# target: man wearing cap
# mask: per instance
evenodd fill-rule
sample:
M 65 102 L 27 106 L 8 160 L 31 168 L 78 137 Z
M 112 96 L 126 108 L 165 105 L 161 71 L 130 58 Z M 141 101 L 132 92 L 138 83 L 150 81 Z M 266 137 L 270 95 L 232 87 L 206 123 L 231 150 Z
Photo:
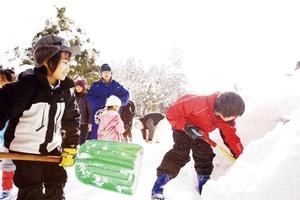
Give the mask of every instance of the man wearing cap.
M 93 83 L 89 92 L 88 93 L 88 100 L 92 108 L 92 116 L 96 116 L 95 115 L 99 109 L 100 110 L 104 108 L 105 107 L 106 99 L 112 95 L 114 95 L 121 99 L 122 106 L 126 105 L 128 102 L 129 96 L 129 92 L 119 83 L 113 79 L 112 80 L 112 76 L 111 67 L 107 64 L 103 64 L 100 69 L 100 74 L 101 78 L 100 80 Z M 95 121 L 95 117 L 93 117 L 91 139 L 97 139 L 97 135 L 98 125 Z
M 4 136 L 4 145 L 11 152 L 15 152 L 27 154 L 54 155 L 60 155 L 62 159 L 60 163 L 33 162 L 18 160 L 13 161 L 16 166 L 14 178 L 14 183 L 18 188 L 18 195 L 17 199 L 32 200 L 38 200 L 47 199 L 60 200 L 65 199 L 63 190 L 67 180 L 67 174 L 64 167 L 73 165 L 77 150 L 79 135 L 79 113 L 74 94 L 71 90 L 74 86 L 73 80 L 66 77 L 70 69 L 69 64 L 71 56 L 78 54 L 80 50 L 78 46 L 74 47 L 70 47 L 66 40 L 60 37 L 52 35 L 48 35 L 41 38 L 33 47 L 34 51 L 33 56 L 37 66 L 20 74 L 18 82 L 10 84 L 0 90 L 0 129 L 4 128 L 5 122 L 10 120 Z

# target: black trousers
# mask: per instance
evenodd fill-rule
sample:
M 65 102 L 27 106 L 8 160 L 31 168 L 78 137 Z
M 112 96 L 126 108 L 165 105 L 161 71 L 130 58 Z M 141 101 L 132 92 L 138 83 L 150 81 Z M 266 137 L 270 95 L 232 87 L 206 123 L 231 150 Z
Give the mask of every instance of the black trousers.
M 84 143 L 85 141 L 91 139 L 88 137 L 90 137 L 88 133 L 88 125 L 86 124 L 82 125 L 80 125 L 80 145 Z
M 160 165 L 157 169 L 157 177 L 164 174 L 168 174 L 171 178 L 175 178 L 178 174 L 181 168 L 185 166 L 190 160 L 190 150 L 192 150 L 192 155 L 195 162 L 194 166 L 197 174 L 206 175 L 211 175 L 213 168 L 213 159 L 215 155 L 210 145 L 201 139 L 193 140 L 188 136 L 184 132 L 173 129 L 173 135 L 174 143 L 173 148 L 166 153 Z
M 14 164 L 16 165 L 16 169 L 15 174 L 13 179 L 15 184 L 18 188 L 18 195 L 17 200 L 65 200 L 63 189 L 67 180 L 67 174 L 64 168 L 59 166 L 58 163 L 51 163 L 31 161 L 27 161 L 13 160 Z M 56 150 L 52 152 L 51 151 L 50 155 L 59 155 L 61 153 Z

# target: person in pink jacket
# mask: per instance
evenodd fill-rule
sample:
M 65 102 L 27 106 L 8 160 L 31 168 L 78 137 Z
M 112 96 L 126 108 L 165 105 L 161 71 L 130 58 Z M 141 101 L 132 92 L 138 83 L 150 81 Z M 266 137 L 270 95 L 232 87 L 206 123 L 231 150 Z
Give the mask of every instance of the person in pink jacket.
M 124 142 L 123 133 L 125 132 L 124 125 L 123 121 L 122 121 L 118 111 L 121 105 L 121 100 L 116 96 L 112 95 L 107 99 L 106 103 L 106 107 L 104 112 L 100 114 L 99 119 L 100 117 L 100 121 L 97 133 L 99 141 L 100 140 L 107 140 L 111 141 Z

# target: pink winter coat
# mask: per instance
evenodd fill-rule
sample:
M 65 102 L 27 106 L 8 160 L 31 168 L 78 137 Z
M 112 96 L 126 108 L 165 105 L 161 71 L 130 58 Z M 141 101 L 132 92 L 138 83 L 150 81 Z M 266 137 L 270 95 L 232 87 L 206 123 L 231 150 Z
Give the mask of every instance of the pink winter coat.
M 123 121 L 122 121 L 118 112 L 111 110 L 107 111 L 105 111 L 101 114 L 100 115 L 100 122 L 97 133 L 98 135 L 98 139 L 101 140 L 106 140 L 113 141 L 122 142 L 124 141 L 123 136 L 124 131 L 125 133 L 124 125 Z

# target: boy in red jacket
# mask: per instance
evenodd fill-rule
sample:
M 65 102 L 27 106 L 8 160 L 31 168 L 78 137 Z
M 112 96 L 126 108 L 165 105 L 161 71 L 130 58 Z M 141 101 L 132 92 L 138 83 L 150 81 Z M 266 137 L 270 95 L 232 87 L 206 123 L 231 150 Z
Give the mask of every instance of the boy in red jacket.
M 172 127 L 173 131 L 174 144 L 172 149 L 166 153 L 160 165 L 157 169 L 157 179 L 153 187 L 151 196 L 153 200 L 163 200 L 163 186 L 172 179 L 176 177 L 183 166 L 190 161 L 190 150 L 192 150 L 195 163 L 194 166 L 198 176 L 198 186 L 199 192 L 201 195 L 202 187 L 207 181 L 209 179 L 213 169 L 213 159 L 215 155 L 211 146 L 203 140 L 211 132 L 217 128 L 219 129 L 225 145 L 228 147 L 235 158 L 239 157 L 243 150 L 243 146 L 240 141 L 239 137 L 235 134 L 236 130 L 234 120 L 243 114 L 245 109 L 245 105 L 243 99 L 237 94 L 233 92 L 227 92 L 223 93 L 217 93 L 207 96 L 186 95 L 177 100 L 174 104 L 169 107 L 166 112 L 166 116 Z M 192 129 L 196 130 L 203 135 L 200 137 L 193 132 Z

